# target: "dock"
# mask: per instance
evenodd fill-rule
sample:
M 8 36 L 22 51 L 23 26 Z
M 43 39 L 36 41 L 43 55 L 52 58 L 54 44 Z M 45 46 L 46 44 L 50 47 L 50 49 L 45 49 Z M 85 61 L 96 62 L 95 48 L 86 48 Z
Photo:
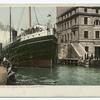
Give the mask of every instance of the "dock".
M 76 58 L 67 58 L 63 59 L 60 59 L 58 60 L 59 64 L 64 64 L 73 65 L 77 65 L 78 63 L 78 59 Z

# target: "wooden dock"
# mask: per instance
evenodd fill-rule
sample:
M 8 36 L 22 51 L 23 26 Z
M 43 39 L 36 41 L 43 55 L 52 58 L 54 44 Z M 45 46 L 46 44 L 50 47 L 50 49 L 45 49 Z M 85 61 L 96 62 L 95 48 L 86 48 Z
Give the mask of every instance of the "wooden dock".
M 59 59 L 59 64 L 64 64 L 73 65 L 77 65 L 78 63 L 78 59 L 76 58 L 67 58 L 65 59 Z

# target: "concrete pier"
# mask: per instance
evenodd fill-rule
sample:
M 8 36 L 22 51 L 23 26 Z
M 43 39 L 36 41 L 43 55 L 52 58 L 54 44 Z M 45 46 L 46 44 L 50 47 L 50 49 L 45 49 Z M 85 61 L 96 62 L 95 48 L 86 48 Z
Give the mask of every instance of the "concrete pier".
M 7 81 L 7 72 L 6 68 L 5 68 L 2 66 L 0 66 L 0 85 L 6 85 Z

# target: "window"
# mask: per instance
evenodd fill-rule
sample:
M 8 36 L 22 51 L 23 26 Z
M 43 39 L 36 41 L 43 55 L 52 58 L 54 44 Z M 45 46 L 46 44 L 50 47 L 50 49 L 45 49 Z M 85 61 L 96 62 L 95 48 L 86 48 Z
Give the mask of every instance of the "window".
M 76 17 L 75 19 L 75 26 L 76 24 Z
M 69 32 L 68 34 L 68 41 L 69 39 Z
M 69 27 L 69 20 L 67 23 L 68 29 Z
M 89 51 L 89 47 L 87 46 L 85 46 L 85 51 L 88 52 Z
M 99 31 L 95 31 L 95 37 L 96 39 L 99 38 Z
M 84 12 L 87 12 L 87 8 L 84 8 Z
M 63 30 L 65 30 L 65 23 L 63 23 Z
M 66 17 L 67 16 L 63 16 L 63 21 Z
M 66 13 L 66 17 L 67 19 L 67 15 Z
M 98 21 L 99 22 L 97 19 L 95 24 L 98 25 Z
M 96 9 L 96 13 L 98 13 L 98 9 Z
M 88 24 L 88 18 L 86 16 L 84 19 L 84 24 Z
M 70 26 L 72 26 L 72 19 L 70 22 Z
M 72 12 L 70 12 L 70 16 L 72 16 Z
M 61 43 L 65 42 L 63 40 L 63 35 L 61 38 Z
M 76 10 L 73 11 L 76 13 Z
M 100 25 L 100 21 L 99 20 L 95 20 L 94 24 L 96 25 Z
M 66 21 L 66 30 L 68 28 L 67 23 Z
M 62 19 L 63 21 L 63 16 L 61 17 Z
M 84 38 L 88 38 L 88 31 L 84 31 Z
M 63 29 L 63 22 L 62 24 L 62 31 Z
M 67 42 L 67 37 L 65 33 L 65 42 Z
M 76 34 L 75 33 L 77 32 L 73 31 L 73 35 L 75 36 Z
M 65 25 L 65 30 L 66 28 L 66 22 L 64 23 Z
M 69 13 L 67 15 L 69 18 Z

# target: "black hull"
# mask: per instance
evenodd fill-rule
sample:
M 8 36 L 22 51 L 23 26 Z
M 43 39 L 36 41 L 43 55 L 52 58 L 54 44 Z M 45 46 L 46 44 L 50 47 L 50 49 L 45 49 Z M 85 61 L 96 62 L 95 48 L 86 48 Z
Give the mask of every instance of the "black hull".
M 56 62 L 57 56 L 57 41 L 56 37 L 52 35 L 53 36 L 48 36 L 40 37 L 36 38 L 23 41 L 19 42 L 21 41 L 18 41 L 14 42 L 7 47 L 5 48 L 4 53 L 9 59 L 13 65 L 20 66 L 35 66 L 33 67 L 37 66 L 41 67 L 52 66 L 52 64 Z

